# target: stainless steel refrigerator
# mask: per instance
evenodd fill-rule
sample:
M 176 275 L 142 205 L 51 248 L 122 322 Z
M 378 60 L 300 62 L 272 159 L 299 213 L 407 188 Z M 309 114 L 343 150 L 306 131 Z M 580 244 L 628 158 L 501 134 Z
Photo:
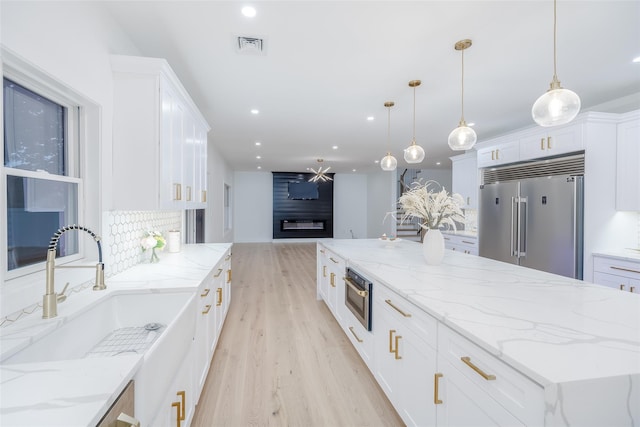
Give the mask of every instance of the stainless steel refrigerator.
M 574 278 L 582 279 L 583 265 L 583 176 L 565 175 L 557 175 L 515 180 L 494 182 L 481 185 L 478 228 L 479 236 L 479 255 L 481 256 Z

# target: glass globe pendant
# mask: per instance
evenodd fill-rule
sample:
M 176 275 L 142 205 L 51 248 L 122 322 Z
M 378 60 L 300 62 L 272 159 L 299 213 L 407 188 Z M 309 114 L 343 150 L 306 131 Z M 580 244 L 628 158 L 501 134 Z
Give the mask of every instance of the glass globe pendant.
M 425 153 L 423 148 L 416 144 L 415 133 L 415 88 L 421 84 L 421 80 L 413 80 L 409 82 L 409 86 L 414 89 L 413 121 L 413 136 L 412 141 L 409 147 L 404 150 L 404 158 L 406 162 L 412 164 L 419 163 L 423 161 L 425 157 Z
M 449 135 L 448 140 L 448 144 L 452 150 L 456 151 L 469 150 L 474 146 L 477 140 L 477 136 L 475 131 L 472 128 L 468 127 L 464 119 L 464 50 L 468 48 L 472 45 L 472 41 L 470 39 L 466 39 L 457 42 L 454 47 L 457 50 L 461 51 L 462 61 L 461 97 L 461 118 L 458 127 L 453 130 Z
M 560 125 L 568 123 L 574 119 L 580 111 L 581 103 L 579 96 L 574 92 L 570 90 L 562 88 L 557 76 L 556 67 L 557 63 L 556 44 L 556 34 L 557 30 L 556 19 L 556 0 L 554 0 L 554 32 L 553 36 L 554 50 L 554 74 L 550 85 L 550 89 L 536 100 L 532 108 L 532 116 L 535 122 L 544 127 Z
M 391 155 L 390 151 L 381 159 L 380 164 L 382 170 L 387 171 L 392 171 L 396 169 L 397 165 L 397 161 L 395 157 Z M 388 101 L 383 104 L 388 110 L 388 136 L 387 141 L 390 148 L 390 112 L 391 108 L 395 105 L 393 101 Z

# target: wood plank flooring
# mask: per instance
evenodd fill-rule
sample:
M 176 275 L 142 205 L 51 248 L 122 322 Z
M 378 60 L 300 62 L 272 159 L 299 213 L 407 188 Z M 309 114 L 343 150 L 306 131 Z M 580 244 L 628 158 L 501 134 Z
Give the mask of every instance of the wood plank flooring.
M 403 426 L 401 420 L 324 303 L 316 300 L 316 247 L 314 243 L 234 243 L 232 264 L 233 276 L 231 305 L 194 418 L 192 426 L 305 426 Z

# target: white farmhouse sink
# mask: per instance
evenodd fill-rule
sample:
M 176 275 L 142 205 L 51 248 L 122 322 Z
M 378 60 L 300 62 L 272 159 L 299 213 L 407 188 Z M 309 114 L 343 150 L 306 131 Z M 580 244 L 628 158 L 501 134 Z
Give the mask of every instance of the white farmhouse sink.
M 134 291 L 120 292 L 116 291 L 64 319 L 62 325 L 15 354 L 2 361 L 2 364 L 32 363 L 76 359 L 84 358 L 97 344 L 114 331 L 129 327 L 143 327 L 150 324 L 160 324 L 165 326 L 157 330 L 158 336 L 149 336 L 154 339 L 152 345 L 146 349 L 145 353 L 153 353 L 157 347 L 168 341 L 173 345 L 186 346 L 192 339 L 187 332 L 192 330 L 195 319 L 195 303 L 193 299 L 193 291 L 149 292 Z

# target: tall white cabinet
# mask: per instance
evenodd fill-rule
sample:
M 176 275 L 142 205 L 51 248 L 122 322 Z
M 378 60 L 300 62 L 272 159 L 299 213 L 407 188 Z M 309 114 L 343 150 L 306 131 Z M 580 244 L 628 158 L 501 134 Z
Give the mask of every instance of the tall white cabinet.
M 640 109 L 624 115 L 617 127 L 617 170 L 616 193 L 616 209 L 619 211 L 640 211 Z
M 209 126 L 165 59 L 116 55 L 112 55 L 111 62 L 114 78 L 113 159 L 113 209 L 134 210 L 174 210 L 202 208 L 206 207 L 207 175 L 207 135 Z

